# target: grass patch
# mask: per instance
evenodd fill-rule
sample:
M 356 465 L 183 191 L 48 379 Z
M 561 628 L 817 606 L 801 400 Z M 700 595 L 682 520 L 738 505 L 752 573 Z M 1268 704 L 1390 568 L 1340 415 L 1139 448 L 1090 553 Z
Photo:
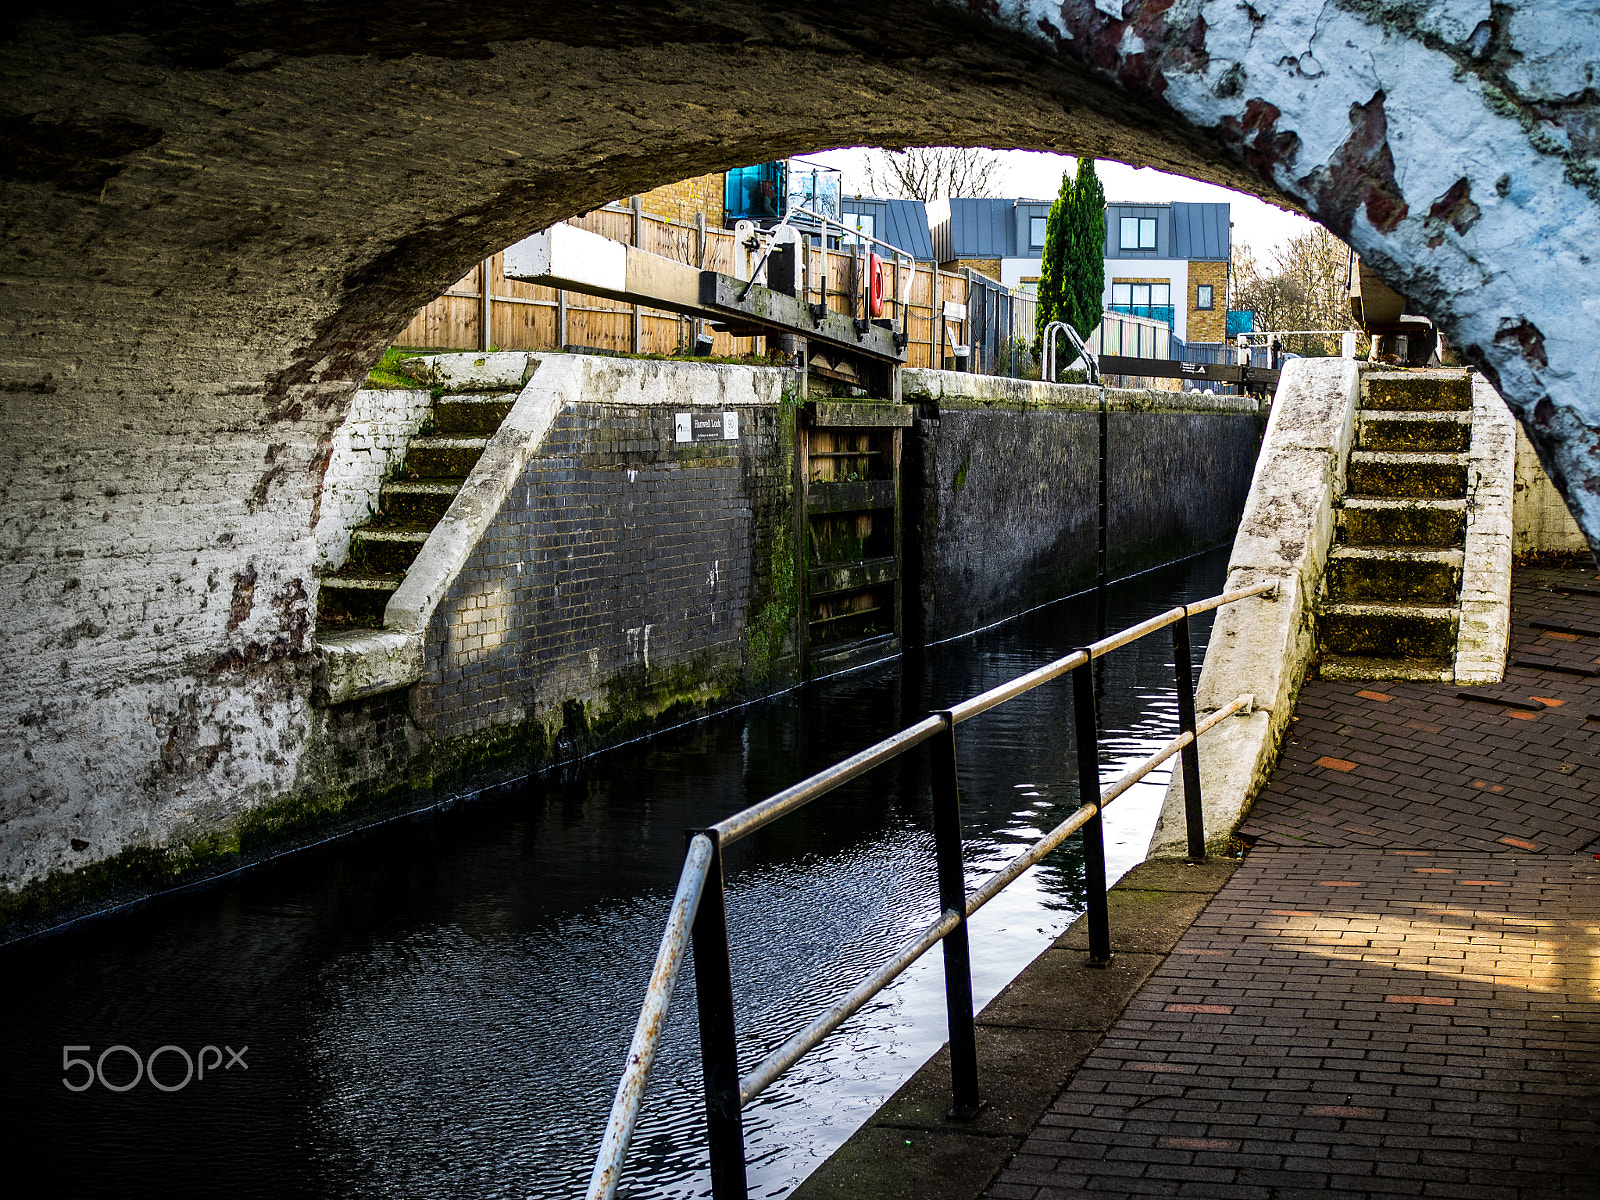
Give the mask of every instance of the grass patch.
M 399 371 L 400 360 L 444 352 L 432 349 L 409 347 L 390 347 L 384 354 L 361 385 L 362 389 L 381 390 L 418 390 L 427 386 Z

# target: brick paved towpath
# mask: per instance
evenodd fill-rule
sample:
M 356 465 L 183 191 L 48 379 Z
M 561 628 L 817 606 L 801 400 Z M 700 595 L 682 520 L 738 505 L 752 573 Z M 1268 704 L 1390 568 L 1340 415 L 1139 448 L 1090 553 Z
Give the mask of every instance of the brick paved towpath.
M 1392 683 L 1309 683 L 1302 693 L 1289 745 L 1242 831 L 1255 847 L 1134 998 L 985 1193 L 994 1200 L 1028 1200 L 1087 1195 L 1251 1198 L 1432 1196 L 1456 1198 L 1600 1197 L 1600 697 L 1600 645 L 1600 582 L 1591 570 L 1523 570 L 1516 577 L 1512 652 L 1505 683 L 1488 688 Z

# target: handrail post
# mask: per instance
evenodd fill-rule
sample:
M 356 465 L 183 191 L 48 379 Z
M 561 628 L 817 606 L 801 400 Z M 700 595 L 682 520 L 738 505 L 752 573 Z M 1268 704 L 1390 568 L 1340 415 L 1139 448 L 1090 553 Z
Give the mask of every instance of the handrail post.
M 1089 944 L 1089 967 L 1103 967 L 1109 964 L 1111 957 L 1102 813 L 1098 811 L 1101 801 L 1099 773 L 1097 724 L 1092 661 L 1086 661 L 1072 672 L 1080 804 L 1094 804 L 1098 810 L 1082 829 L 1087 889 L 1086 910 Z
M 929 740 L 940 911 L 958 913 L 961 921 L 943 940 L 943 949 L 952 1082 L 951 1119 L 970 1120 L 983 1106 L 979 1092 L 974 1011 L 966 914 L 966 897 L 953 717 L 948 711 L 940 713 L 946 729 Z
M 701 1054 L 705 1093 L 713 1200 L 748 1200 L 740 1099 L 740 1087 L 720 836 L 713 830 L 695 830 L 712 838 L 713 851 L 692 932 Z
M 1197 737 L 1181 750 L 1181 766 L 1189 857 L 1191 861 L 1202 862 L 1207 860 L 1198 753 Z M 1186 606 L 1184 618 L 1171 625 L 1174 653 L 1175 680 L 1181 732 L 1195 735 L 1196 727 L 1189 620 Z

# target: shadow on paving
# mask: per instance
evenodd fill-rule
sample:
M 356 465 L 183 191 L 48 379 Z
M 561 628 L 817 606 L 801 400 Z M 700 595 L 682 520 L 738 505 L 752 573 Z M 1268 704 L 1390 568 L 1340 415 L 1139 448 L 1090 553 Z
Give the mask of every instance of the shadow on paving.
M 1600 793 L 1600 710 L 1600 659 L 1600 603 L 1593 571 L 1519 571 L 1510 664 L 1502 686 L 1311 683 L 1303 691 L 1289 745 L 1245 826 L 1256 847 L 1243 864 L 1144 863 L 1110 893 L 1115 961 L 1105 972 L 1085 969 L 1080 921 L 980 1016 L 980 1071 L 990 1107 L 969 1125 L 948 1122 L 948 1059 L 942 1051 L 795 1194 L 801 1199 L 854 1196 L 1043 1200 L 1065 1196 L 1370 1197 L 1593 1197 L 1600 1194 Z

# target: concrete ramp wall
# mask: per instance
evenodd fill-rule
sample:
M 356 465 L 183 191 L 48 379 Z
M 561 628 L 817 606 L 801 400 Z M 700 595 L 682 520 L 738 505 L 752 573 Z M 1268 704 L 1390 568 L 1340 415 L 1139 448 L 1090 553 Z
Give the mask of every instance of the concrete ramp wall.
M 1224 707 L 1243 692 L 1255 695 L 1255 710 L 1231 717 L 1201 739 L 1199 750 L 1208 854 L 1222 852 L 1249 803 L 1270 772 L 1315 649 L 1314 602 L 1334 533 L 1334 501 L 1343 491 L 1345 465 L 1353 434 L 1360 380 L 1357 362 L 1344 359 L 1295 359 L 1283 371 L 1229 565 L 1228 590 L 1277 579 L 1277 594 L 1233 603 L 1218 613 L 1197 688 L 1196 709 L 1199 718 Z M 1180 772 L 1175 771 L 1150 848 L 1150 857 L 1180 857 L 1188 853 Z

